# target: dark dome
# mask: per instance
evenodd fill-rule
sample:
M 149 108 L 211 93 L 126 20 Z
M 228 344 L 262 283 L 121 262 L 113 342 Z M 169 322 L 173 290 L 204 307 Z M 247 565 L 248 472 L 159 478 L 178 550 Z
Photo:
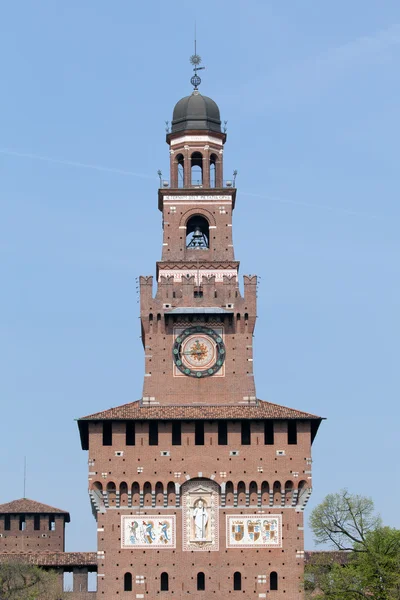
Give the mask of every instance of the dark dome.
M 219 108 L 215 102 L 207 96 L 202 96 L 196 89 L 191 95 L 183 98 L 176 104 L 173 112 L 172 129 L 172 133 L 188 130 L 208 130 L 217 132 L 221 132 L 221 125 Z

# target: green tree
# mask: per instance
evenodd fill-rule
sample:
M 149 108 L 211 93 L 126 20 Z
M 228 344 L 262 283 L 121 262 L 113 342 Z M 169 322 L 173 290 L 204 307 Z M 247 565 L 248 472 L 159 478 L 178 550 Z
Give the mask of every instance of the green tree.
M 22 561 L 11 559 L 0 564 L 0 600 L 61 600 L 64 596 L 61 583 L 56 573 L 52 571 L 48 571 Z
M 309 597 L 318 598 L 330 598 L 340 600 L 351 600 L 361 598 L 379 600 L 400 600 L 400 531 L 382 525 L 381 519 L 375 512 L 373 502 L 370 498 L 349 494 L 346 489 L 338 493 L 329 495 L 313 511 L 310 518 L 310 524 L 317 544 L 329 544 L 332 549 L 340 551 L 341 554 L 321 554 L 306 569 L 305 588 Z

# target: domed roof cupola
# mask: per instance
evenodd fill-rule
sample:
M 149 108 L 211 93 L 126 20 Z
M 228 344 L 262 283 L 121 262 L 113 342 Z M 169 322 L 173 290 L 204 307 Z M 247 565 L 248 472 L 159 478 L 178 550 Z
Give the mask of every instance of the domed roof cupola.
M 221 132 L 221 127 L 220 112 L 217 104 L 209 97 L 201 95 L 196 88 L 191 95 L 183 98 L 176 104 L 173 112 L 173 116 L 171 132 L 174 133 L 189 130 L 196 130 Z

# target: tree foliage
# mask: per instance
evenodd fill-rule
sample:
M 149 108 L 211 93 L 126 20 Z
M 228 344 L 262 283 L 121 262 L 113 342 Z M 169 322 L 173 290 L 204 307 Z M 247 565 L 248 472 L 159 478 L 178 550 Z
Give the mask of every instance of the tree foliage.
M 10 560 L 0 564 L 0 600 L 61 600 L 64 596 L 62 588 L 62 583 L 55 572 L 40 569 L 38 566 L 32 565 L 25 562 L 10 559 Z
M 370 600 L 400 600 L 400 530 L 382 526 L 381 519 L 375 513 L 372 500 L 358 495 L 351 495 L 344 489 L 341 493 L 328 495 L 322 503 L 313 510 L 309 521 L 317 544 L 327 543 L 335 550 L 346 551 L 342 556 L 343 562 L 336 561 L 334 555 L 332 561 L 327 561 L 327 554 L 321 553 L 321 557 L 306 567 L 305 588 L 311 598 L 327 598 L 339 600 L 354 600 L 362 598 Z

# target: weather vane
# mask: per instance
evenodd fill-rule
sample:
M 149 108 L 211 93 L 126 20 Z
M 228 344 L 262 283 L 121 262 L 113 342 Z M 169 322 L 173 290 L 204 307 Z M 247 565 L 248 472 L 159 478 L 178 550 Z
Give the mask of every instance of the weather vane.
M 199 66 L 202 61 L 201 57 L 197 54 L 196 27 L 195 24 L 195 29 L 194 50 L 194 54 L 190 58 L 190 63 L 194 66 L 193 70 L 195 74 L 191 77 L 191 83 L 194 87 L 194 90 L 198 90 L 198 87 L 201 83 L 201 79 L 197 72 L 206 68 Z

